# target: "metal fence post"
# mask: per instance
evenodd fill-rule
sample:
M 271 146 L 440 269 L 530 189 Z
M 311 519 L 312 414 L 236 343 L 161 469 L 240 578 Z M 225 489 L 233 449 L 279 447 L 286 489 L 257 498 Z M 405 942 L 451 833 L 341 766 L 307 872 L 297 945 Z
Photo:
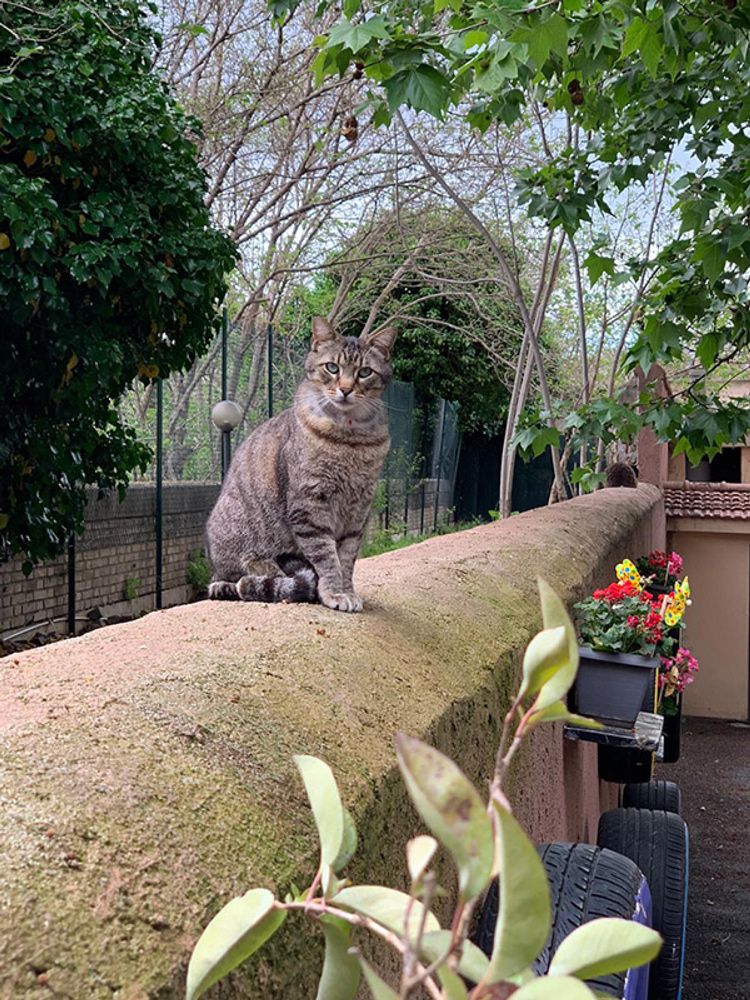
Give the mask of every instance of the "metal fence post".
M 273 415 L 273 327 L 269 322 L 267 332 L 267 353 L 268 357 L 267 384 L 267 398 L 268 416 L 270 419 Z
M 69 636 L 75 636 L 76 632 L 76 546 L 75 533 L 71 532 L 68 537 L 67 554 L 67 585 L 68 589 L 67 598 L 67 628 Z
M 228 316 L 226 307 L 222 311 L 221 334 L 221 400 L 226 399 L 227 397 L 228 343 Z
M 156 431 L 156 459 L 155 532 L 155 603 L 156 609 L 162 609 L 162 575 L 163 539 L 162 535 L 163 501 L 162 491 L 163 481 L 162 453 L 163 449 L 163 383 L 161 377 L 157 380 Z
M 433 531 L 437 531 L 437 526 L 439 506 L 442 464 L 444 442 L 446 401 L 441 399 L 440 420 L 439 451 L 438 455 L 437 472 L 434 501 Z

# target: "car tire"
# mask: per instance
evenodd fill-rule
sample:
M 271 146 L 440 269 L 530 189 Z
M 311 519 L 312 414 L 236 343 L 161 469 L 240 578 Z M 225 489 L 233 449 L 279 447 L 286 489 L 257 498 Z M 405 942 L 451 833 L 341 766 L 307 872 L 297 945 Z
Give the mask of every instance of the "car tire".
M 557 947 L 574 929 L 591 920 L 602 917 L 618 917 L 637 920 L 650 926 L 651 906 L 649 890 L 643 875 L 632 861 L 612 851 L 585 844 L 553 843 L 539 846 L 538 851 L 547 873 L 552 901 L 552 928 L 545 947 L 532 967 L 539 976 L 546 973 Z M 647 992 L 648 968 L 643 967 L 621 974 L 603 976 L 589 982 L 590 986 L 604 995 L 631 1000 L 645 1000 Z M 491 954 L 499 905 L 498 887 L 496 879 L 490 886 L 480 913 L 477 930 L 473 937 L 474 943 L 487 954 Z
M 664 944 L 659 955 L 651 965 L 649 992 L 649 1000 L 680 1000 L 682 994 L 689 867 L 689 838 L 687 824 L 679 815 L 671 811 L 628 808 L 620 808 L 605 813 L 600 817 L 598 840 L 600 847 L 622 854 L 634 861 L 649 882 L 653 905 L 653 927 L 663 936 Z
M 661 810 L 681 815 L 681 793 L 678 785 L 674 782 L 663 780 L 653 780 L 649 782 L 627 784 L 623 790 L 622 806 L 626 808 L 640 808 L 654 810 Z

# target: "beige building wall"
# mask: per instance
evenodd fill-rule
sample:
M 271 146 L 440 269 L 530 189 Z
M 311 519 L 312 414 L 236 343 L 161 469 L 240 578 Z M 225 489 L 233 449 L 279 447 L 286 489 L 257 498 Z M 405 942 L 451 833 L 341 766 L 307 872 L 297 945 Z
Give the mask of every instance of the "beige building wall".
M 675 519 L 670 526 L 670 547 L 683 556 L 691 587 L 693 603 L 688 610 L 683 641 L 699 660 L 700 671 L 695 681 L 685 692 L 683 708 L 685 714 L 744 720 L 748 715 L 750 569 L 750 532 L 747 523 Z

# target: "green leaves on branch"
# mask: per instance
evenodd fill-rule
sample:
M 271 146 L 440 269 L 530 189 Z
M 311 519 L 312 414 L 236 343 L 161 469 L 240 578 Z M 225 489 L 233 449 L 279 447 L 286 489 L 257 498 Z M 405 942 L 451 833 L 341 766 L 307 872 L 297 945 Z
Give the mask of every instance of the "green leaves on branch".
M 535 848 L 511 813 L 495 802 L 497 841 L 497 860 L 500 882 L 499 894 L 500 904 L 489 968 L 484 978 L 489 984 L 505 981 L 528 968 L 541 951 L 547 940 L 551 924 L 550 893 L 545 870 Z
M 493 861 L 493 842 L 492 827 L 483 803 L 474 787 L 451 759 L 421 741 L 401 733 L 396 736 L 396 747 L 399 766 L 412 802 L 425 823 L 440 843 L 450 852 L 458 868 L 460 898 L 464 900 L 480 895 L 491 877 Z
M 339 856 L 344 837 L 344 811 L 334 776 L 329 766 L 319 759 L 308 755 L 296 755 L 294 760 L 303 780 L 318 831 L 321 848 L 321 864 L 332 867 Z
M 425 111 L 436 117 L 441 117 L 451 89 L 450 81 L 439 71 L 429 64 L 421 64 L 416 66 L 408 66 L 383 81 L 383 86 L 387 96 L 389 110 L 393 112 L 404 104 L 416 111 Z
M 588 980 L 638 967 L 653 960 L 659 952 L 662 941 L 658 932 L 633 921 L 616 918 L 600 918 L 586 923 L 572 931 L 560 944 L 549 966 L 549 977 L 570 976 Z
M 543 622 L 546 631 L 559 635 L 559 628 L 563 631 L 566 654 L 560 654 L 556 660 L 554 672 L 550 672 L 550 662 L 546 662 L 546 669 L 537 671 L 537 679 L 542 681 L 539 687 L 539 693 L 534 703 L 535 710 L 540 711 L 562 700 L 571 688 L 576 676 L 579 661 L 578 642 L 574 626 L 561 599 L 545 580 L 539 577 L 538 582 L 541 602 Z
M 353 912 L 370 919 L 400 936 L 406 928 L 410 940 L 415 941 L 423 921 L 426 933 L 440 930 L 440 926 L 435 916 L 424 908 L 421 902 L 400 891 L 386 887 L 373 885 L 349 886 L 339 891 L 331 900 L 331 904 Z M 407 912 L 410 917 L 406 920 Z
M 243 896 L 232 900 L 216 915 L 203 932 L 191 956 L 188 969 L 186 991 L 186 1000 L 197 1000 L 214 984 L 242 963 L 263 945 L 278 929 L 286 918 L 286 911 L 276 907 L 273 894 L 266 889 L 252 889 Z
M 747 4 L 714 2 L 707 18 L 699 4 L 623 2 L 599 5 L 572 0 L 560 4 L 442 0 L 423 7 L 372 0 L 365 15 L 351 9 L 323 41 L 317 72 L 343 76 L 353 60 L 361 61 L 369 80 L 374 125 L 388 124 L 397 108 L 408 107 L 442 120 L 450 108 L 464 116 L 467 127 L 485 130 L 498 121 L 511 125 L 531 118 L 543 107 L 553 120 L 568 115 L 576 140 L 552 149 L 542 166 L 517 171 L 516 201 L 533 217 L 572 236 L 602 213 L 611 213 L 621 194 L 649 184 L 658 190 L 667 159 L 682 176 L 673 186 L 675 211 L 681 216 L 682 230 L 656 254 L 653 247 L 622 274 L 616 273 L 614 247 L 599 245 L 584 261 L 589 283 L 615 286 L 630 277 L 644 292 L 622 370 L 649 369 L 655 361 L 689 369 L 695 360 L 721 365 L 750 343 L 750 238 L 747 221 L 750 162 L 744 138 L 750 131 L 747 79 L 750 74 L 750 10 Z M 604 441 L 631 441 L 641 428 L 650 427 L 661 437 L 668 432 L 693 462 L 743 438 L 750 417 L 718 418 L 713 431 L 695 426 L 698 401 L 689 382 L 669 401 L 674 412 L 666 424 L 656 402 L 639 415 L 633 407 L 613 405 L 604 419 Z M 536 455 L 560 443 L 548 421 L 531 420 L 515 437 L 523 452 Z M 585 405 L 571 415 L 580 423 L 559 427 L 573 446 L 593 440 L 601 415 Z M 322 0 L 317 9 L 320 16 L 336 9 L 333 0 Z M 583 486 L 596 487 L 594 475 L 584 474 Z
M 567 977 L 557 977 L 553 979 L 549 977 L 535 979 L 525 984 L 513 994 L 514 1000 L 596 1000 L 596 994 L 578 979 Z
M 355 955 L 350 954 L 352 927 L 341 919 L 325 915 L 321 920 L 325 941 L 324 963 L 317 993 L 316 1000 L 354 1000 L 358 991 L 361 975 L 361 966 Z

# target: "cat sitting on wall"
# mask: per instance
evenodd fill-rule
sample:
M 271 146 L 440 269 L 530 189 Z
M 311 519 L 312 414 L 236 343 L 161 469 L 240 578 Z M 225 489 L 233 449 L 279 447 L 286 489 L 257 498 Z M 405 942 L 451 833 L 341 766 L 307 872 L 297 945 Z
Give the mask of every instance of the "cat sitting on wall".
M 389 327 L 362 337 L 338 337 L 325 318 L 314 318 L 311 349 L 305 361 L 305 374 L 291 407 L 257 428 L 237 451 L 207 524 L 208 551 L 215 575 L 208 591 L 211 599 L 258 601 L 317 601 L 334 610 L 353 612 L 362 610 L 362 601 L 353 591 L 352 575 L 380 471 L 390 445 L 386 412 L 380 397 L 393 376 L 389 361 L 397 331 Z

